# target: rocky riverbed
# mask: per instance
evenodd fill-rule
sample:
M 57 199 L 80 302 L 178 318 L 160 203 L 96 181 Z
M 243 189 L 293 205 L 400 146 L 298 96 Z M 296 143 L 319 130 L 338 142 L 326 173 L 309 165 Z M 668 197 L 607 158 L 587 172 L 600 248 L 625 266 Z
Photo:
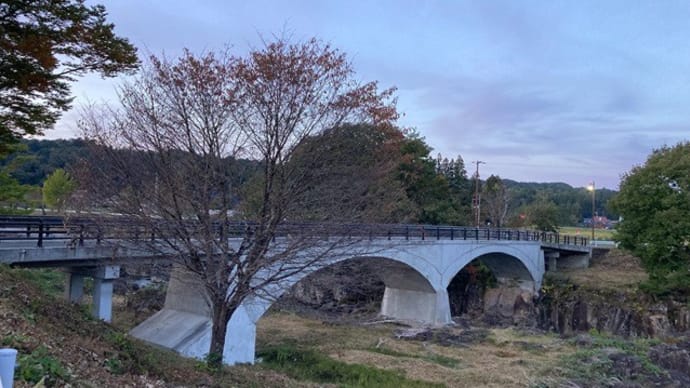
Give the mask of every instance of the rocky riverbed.
M 449 292 L 454 324 L 445 328 L 407 327 L 405 323 L 390 336 L 395 339 L 452 348 L 482 347 L 495 341 L 496 330 L 513 330 L 516 336 L 510 346 L 528 352 L 554 352 L 554 348 L 568 347 L 572 354 L 566 357 L 561 379 L 577 386 L 690 386 L 690 310 L 686 302 L 656 299 L 640 291 L 638 285 L 646 276 L 635 258 L 618 251 L 612 251 L 593 259 L 591 268 L 548 273 L 538 296 L 534 297 L 518 287 L 497 287 L 491 274 L 478 262 L 465 269 L 450 283 Z M 362 260 L 340 263 L 317 272 L 297 284 L 275 304 L 270 315 L 281 311 L 333 325 L 364 325 L 368 327 L 391 321 L 378 315 L 385 286 L 374 269 Z M 126 293 L 127 310 L 135 312 L 135 321 L 149 314 L 163 303 L 164 290 L 152 291 L 146 287 L 139 291 Z M 556 335 L 551 347 L 542 349 L 532 339 Z M 154 279 L 165 279 L 165 270 L 157 268 Z M 123 289 L 135 290 L 136 283 L 124 281 Z M 141 276 L 143 272 L 132 269 L 134 275 Z
M 595 257 L 590 268 L 548 273 L 538 297 L 533 297 L 516 287 L 493 287 L 491 276 L 483 271 L 480 263 L 460 273 L 448 288 L 455 327 L 443 329 L 424 328 L 407 337 L 411 340 L 432 342 L 450 346 L 461 344 L 483 333 L 489 328 L 516 328 L 526 333 L 555 333 L 582 349 L 583 357 L 591 357 L 580 361 L 597 366 L 601 384 L 605 376 L 617 376 L 619 381 L 610 381 L 610 386 L 690 386 L 690 308 L 686 301 L 656 299 L 639 291 L 638 284 L 646 278 L 637 259 L 615 249 Z M 339 320 L 374 319 L 385 286 L 365 264 L 353 262 L 329 268 L 299 283 L 277 304 L 275 308 L 297 311 L 326 320 Z M 648 340 L 648 346 L 632 344 L 639 340 Z M 586 375 L 578 384 L 588 387 Z

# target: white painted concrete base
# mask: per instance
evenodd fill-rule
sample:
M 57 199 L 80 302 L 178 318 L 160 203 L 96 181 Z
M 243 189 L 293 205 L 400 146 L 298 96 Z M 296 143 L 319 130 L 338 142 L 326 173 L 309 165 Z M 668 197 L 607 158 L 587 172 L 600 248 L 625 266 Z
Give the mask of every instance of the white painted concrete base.
M 229 364 L 250 363 L 254 363 L 255 355 L 256 331 L 256 324 L 251 318 L 248 312 L 244 306 L 241 306 L 233 315 L 228 325 L 223 358 L 224 363 Z M 210 336 L 208 342 L 210 345 Z
M 171 349 L 185 356 L 200 359 L 204 359 L 209 353 L 211 338 L 211 319 L 207 317 L 194 313 L 164 308 L 141 324 L 130 331 L 130 335 L 154 344 Z M 240 307 L 233 315 L 228 325 L 223 359 L 225 364 L 253 363 L 255 355 L 256 325 L 249 317 L 244 307 Z
M 0 350 L 0 388 L 12 388 L 13 384 L 14 376 L 14 371 L 16 362 L 17 354 L 17 350 L 15 349 L 5 348 Z

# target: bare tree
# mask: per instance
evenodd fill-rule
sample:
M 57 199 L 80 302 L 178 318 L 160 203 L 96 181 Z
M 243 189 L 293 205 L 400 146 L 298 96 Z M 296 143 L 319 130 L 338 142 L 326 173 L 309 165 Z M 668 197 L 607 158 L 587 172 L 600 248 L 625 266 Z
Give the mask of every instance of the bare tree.
M 354 79 L 354 70 L 344 54 L 314 39 L 297 45 L 278 38 L 244 56 L 208 53 L 199 57 L 187 51 L 177 61 L 153 56 L 135 80 L 123 85 L 120 91 L 120 106 L 85 110 L 82 125 L 84 135 L 98 146 L 93 159 L 80 176 L 81 182 L 98 205 L 127 216 L 148 231 L 163 237 L 150 247 L 172 255 L 203 282 L 212 312 L 212 334 L 210 352 L 215 363 L 221 363 L 228 320 L 246 297 L 262 295 L 274 285 L 315 264 L 334 249 L 335 242 L 327 247 L 315 243 L 316 237 L 305 235 L 282 239 L 280 244 L 272 243 L 278 231 L 285 229 L 286 211 L 299 196 L 305 172 L 289 162 L 295 149 L 309 137 L 345 123 L 362 123 L 377 126 L 391 126 L 398 116 L 392 89 L 379 92 L 375 82 L 362 84 Z M 231 227 L 246 174 L 240 167 L 240 158 L 256 159 L 261 167 L 260 198 L 255 218 L 241 230 Z M 314 253 L 307 258 L 305 251 Z
M 483 197 L 486 214 L 496 227 L 500 227 L 505 226 L 505 221 L 507 216 L 510 197 L 509 193 L 503 182 L 499 176 L 491 175 L 487 180 L 483 190 Z
M 356 125 L 346 125 L 330 129 L 305 141 L 297 149 L 290 162 L 298 164 L 295 168 L 305 172 L 303 190 L 294 206 L 287 210 L 290 218 L 321 221 L 397 223 L 407 221 L 409 216 L 414 213 L 414 205 L 407 196 L 404 186 L 398 178 L 399 167 L 403 160 L 402 146 L 404 142 L 404 134 L 396 128 L 379 128 L 374 126 Z

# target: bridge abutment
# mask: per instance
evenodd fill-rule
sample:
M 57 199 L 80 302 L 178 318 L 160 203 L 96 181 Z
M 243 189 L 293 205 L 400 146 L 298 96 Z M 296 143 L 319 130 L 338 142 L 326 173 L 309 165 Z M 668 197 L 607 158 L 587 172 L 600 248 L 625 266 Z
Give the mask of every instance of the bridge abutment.
M 560 255 L 558 261 L 558 267 L 562 269 L 575 269 L 588 268 L 590 263 L 591 256 L 591 252 L 587 254 L 564 255 Z
M 557 271 L 558 269 L 558 260 L 560 256 L 560 252 L 547 252 L 545 254 L 546 266 L 546 270 L 550 272 Z

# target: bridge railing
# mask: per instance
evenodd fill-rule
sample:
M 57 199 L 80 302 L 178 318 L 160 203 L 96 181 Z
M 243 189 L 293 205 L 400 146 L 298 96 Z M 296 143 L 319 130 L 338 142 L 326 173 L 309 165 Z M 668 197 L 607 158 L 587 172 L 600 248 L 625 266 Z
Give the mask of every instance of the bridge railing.
M 497 240 L 520 241 L 540 241 L 544 244 L 587 246 L 589 242 L 587 238 L 556 233 L 521 229 L 426 225 L 392 224 L 308 223 L 281 223 L 274 234 L 276 238 L 296 236 L 310 236 L 320 238 L 329 238 L 334 236 L 370 239 L 411 240 Z M 148 240 L 152 241 L 168 236 L 174 236 L 171 226 L 163 221 L 145 225 L 123 217 L 115 217 L 103 220 L 73 217 L 67 218 L 48 216 L 0 216 L 0 245 L 6 241 L 35 241 L 37 247 L 42 247 L 47 240 L 66 240 L 82 246 L 86 240 L 98 243 L 106 239 Z M 224 224 L 216 222 L 213 226 L 215 232 L 229 237 L 242 237 L 255 232 L 258 224 L 250 222 L 230 222 Z M 184 227 L 193 228 L 198 227 L 198 223 L 185 221 Z

